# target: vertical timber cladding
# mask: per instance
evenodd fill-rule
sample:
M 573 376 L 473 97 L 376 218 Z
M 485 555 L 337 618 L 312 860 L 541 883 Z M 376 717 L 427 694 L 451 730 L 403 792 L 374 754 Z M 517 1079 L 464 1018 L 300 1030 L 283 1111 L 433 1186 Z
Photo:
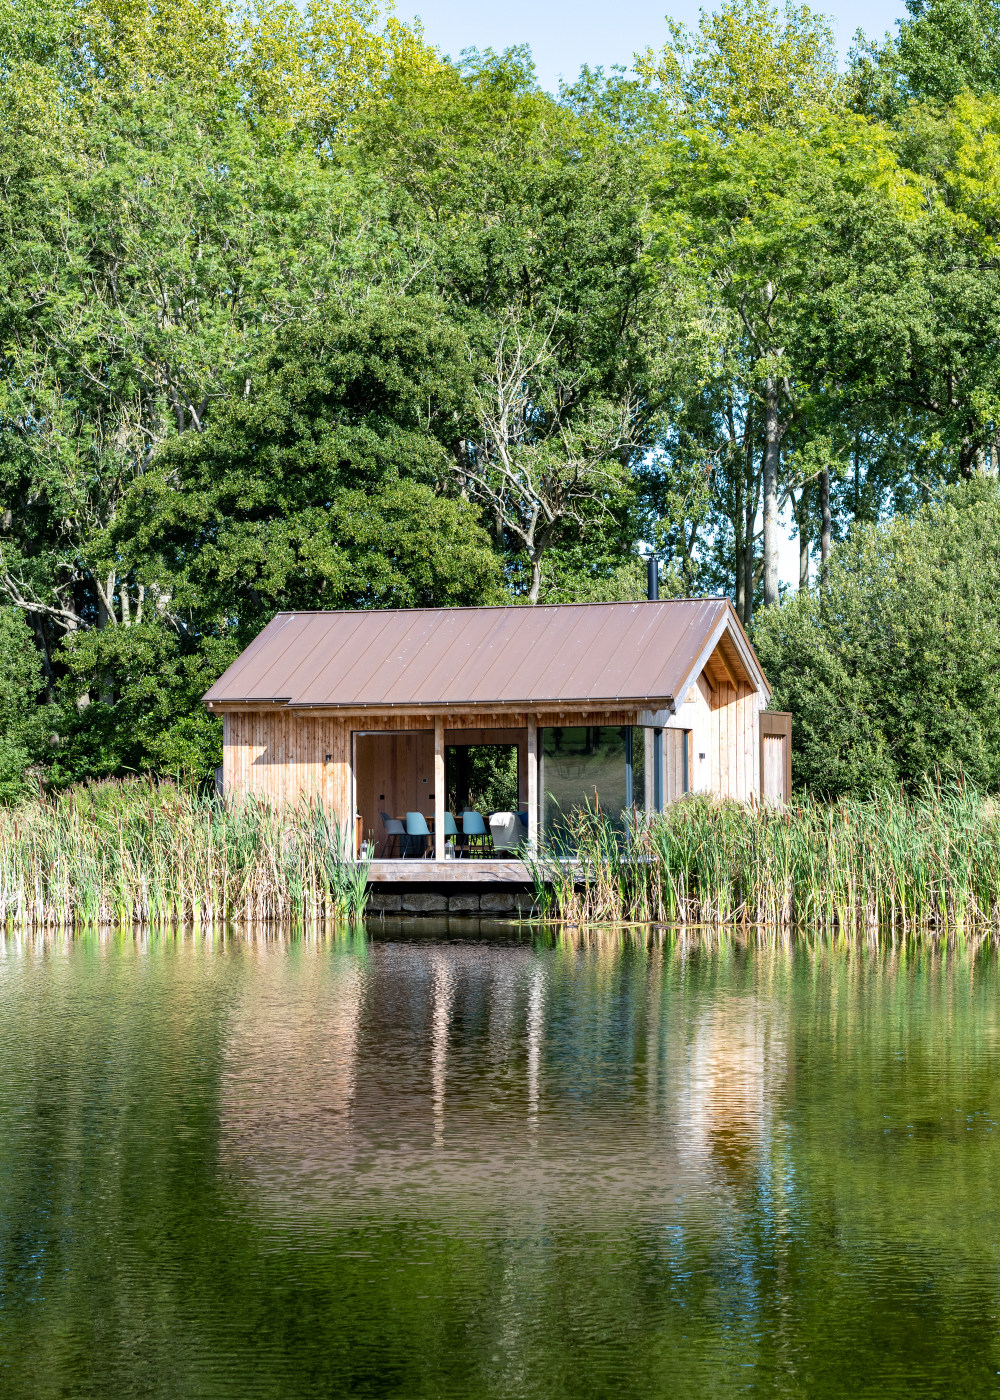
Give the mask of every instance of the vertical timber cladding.
M 789 712 L 763 711 L 759 714 L 760 737 L 761 800 L 787 804 L 791 798 L 791 756 L 792 716 Z
M 718 795 L 744 802 L 760 798 L 761 790 L 760 709 L 763 702 L 760 693 L 747 679 L 728 639 L 723 638 L 699 679 L 699 690 L 709 706 L 711 717 L 709 732 L 710 789 Z
M 328 715 L 302 716 L 288 710 L 228 710 L 224 715 L 224 792 L 230 796 L 252 795 L 273 806 L 294 805 L 306 798 L 318 799 L 338 815 L 351 809 L 350 727 L 344 720 Z
M 711 790 L 720 796 L 744 802 L 760 796 L 760 759 L 758 746 L 760 699 L 757 690 L 746 684 L 733 685 L 727 680 L 713 685 L 710 704 L 711 712 L 710 740 Z
M 666 728 L 663 732 L 663 761 L 664 775 L 662 789 L 664 806 L 677 800 L 690 790 L 693 770 L 692 753 L 692 732 L 686 729 L 674 728 Z

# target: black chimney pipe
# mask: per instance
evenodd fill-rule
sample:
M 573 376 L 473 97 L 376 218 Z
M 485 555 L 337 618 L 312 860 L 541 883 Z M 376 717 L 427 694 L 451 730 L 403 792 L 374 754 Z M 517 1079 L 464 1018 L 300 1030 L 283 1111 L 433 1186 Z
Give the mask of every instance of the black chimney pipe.
M 647 568 L 647 597 L 651 602 L 659 599 L 659 562 L 657 556 L 652 555 L 648 557 Z

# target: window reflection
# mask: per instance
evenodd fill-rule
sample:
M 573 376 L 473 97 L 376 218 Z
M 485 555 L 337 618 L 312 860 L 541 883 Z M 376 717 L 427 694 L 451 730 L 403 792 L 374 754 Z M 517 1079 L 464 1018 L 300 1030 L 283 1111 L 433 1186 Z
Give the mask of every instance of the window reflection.
M 627 810 L 643 810 L 645 805 L 644 731 L 623 726 L 567 726 L 542 729 L 539 750 L 539 786 L 542 809 L 542 830 L 549 839 L 567 834 L 572 813 L 585 807 L 597 808 L 619 828 L 623 827 Z

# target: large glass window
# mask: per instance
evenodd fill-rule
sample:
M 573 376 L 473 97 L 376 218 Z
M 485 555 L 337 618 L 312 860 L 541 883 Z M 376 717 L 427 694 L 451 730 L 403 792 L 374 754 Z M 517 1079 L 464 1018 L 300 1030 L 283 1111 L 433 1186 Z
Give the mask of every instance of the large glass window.
M 543 728 L 540 732 L 539 759 L 539 790 L 543 833 L 549 840 L 565 832 L 570 814 L 575 809 L 596 806 L 618 826 L 624 825 L 624 814 L 630 806 L 641 811 L 644 805 L 644 731 L 617 726 Z

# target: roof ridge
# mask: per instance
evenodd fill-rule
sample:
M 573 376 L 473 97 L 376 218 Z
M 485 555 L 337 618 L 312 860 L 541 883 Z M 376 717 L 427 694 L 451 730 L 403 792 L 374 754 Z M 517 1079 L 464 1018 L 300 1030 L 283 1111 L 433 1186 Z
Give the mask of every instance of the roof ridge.
M 728 594 L 694 597 L 624 600 L 594 600 L 566 603 L 519 603 L 476 605 L 442 605 L 434 607 L 415 607 L 381 608 L 377 607 L 322 609 L 280 609 L 273 618 L 295 616 L 339 616 L 363 614 L 394 614 L 409 615 L 419 613 L 492 612 L 500 611 L 537 612 L 545 610 L 608 607 L 631 607 L 653 603 L 660 605 L 679 603 L 731 603 Z

